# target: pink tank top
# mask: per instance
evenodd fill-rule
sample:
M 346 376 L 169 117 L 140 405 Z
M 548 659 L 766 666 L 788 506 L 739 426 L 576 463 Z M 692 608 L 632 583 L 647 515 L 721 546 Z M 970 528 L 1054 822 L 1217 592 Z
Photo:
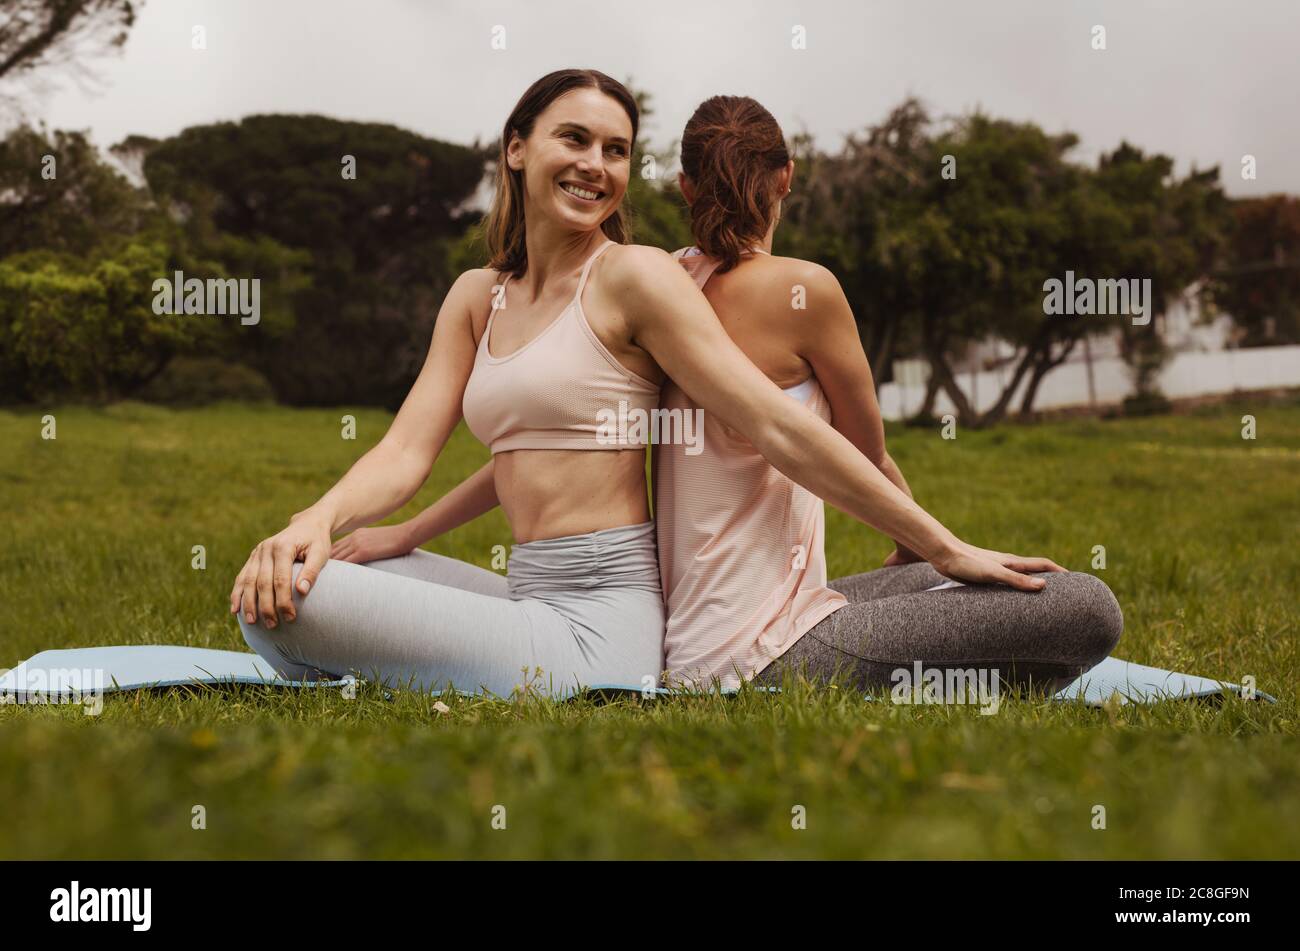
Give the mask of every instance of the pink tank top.
M 584 264 L 574 297 L 553 321 L 528 343 L 506 356 L 492 357 L 489 346 L 493 325 L 499 313 L 510 314 L 505 293 L 508 278 L 501 284 L 477 349 L 474 366 L 464 392 L 462 410 L 468 429 L 494 453 L 520 449 L 629 449 L 645 444 L 645 425 L 635 425 L 639 414 L 649 417 L 657 405 L 660 387 L 622 366 L 595 335 L 587 320 L 580 301 L 592 264 L 614 241 L 605 241 Z
M 715 676 L 725 688 L 738 686 L 788 649 L 799 637 L 847 602 L 843 595 L 828 588 L 824 548 L 824 506 L 820 499 L 776 470 L 746 439 L 705 412 L 702 450 L 692 456 L 682 444 L 657 446 L 655 486 L 660 572 L 669 615 L 665 639 L 665 664 L 670 685 L 693 684 L 706 688 Z M 829 422 L 830 406 L 814 377 L 785 391 Z M 720 262 L 686 248 L 674 255 L 702 288 Z M 695 405 L 676 384 L 665 382 L 661 407 L 693 412 Z

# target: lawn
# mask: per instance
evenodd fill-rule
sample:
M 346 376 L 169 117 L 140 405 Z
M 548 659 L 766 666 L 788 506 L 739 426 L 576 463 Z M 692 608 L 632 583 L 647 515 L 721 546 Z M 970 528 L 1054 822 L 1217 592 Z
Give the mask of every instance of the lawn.
M 426 696 L 361 687 L 353 700 L 331 691 L 178 690 L 110 695 L 98 717 L 77 706 L 0 706 L 0 858 L 343 857 L 1300 858 L 1300 762 L 1296 592 L 1300 589 L 1300 400 L 1291 397 L 1142 420 L 1079 420 L 940 436 L 939 429 L 892 429 L 890 443 L 920 502 L 965 539 L 1096 571 L 1114 589 L 1127 617 L 1118 657 L 1237 682 L 1248 675 L 1279 704 L 1239 701 L 1097 708 L 1022 699 L 1004 701 L 994 717 L 967 706 L 905 706 L 797 685 L 785 694 L 612 703 L 452 699 L 444 711 Z M 253 545 L 326 490 L 384 430 L 390 417 L 379 410 L 303 410 L 233 404 L 183 411 L 125 402 L 111 407 L 0 412 L 0 503 L 6 529 L 0 553 L 0 668 L 51 647 L 155 643 L 246 649 L 227 604 L 232 579 Z M 872 531 L 831 510 L 827 515 L 831 574 L 876 568 L 889 546 Z M 510 544 L 506 522 L 497 512 L 427 546 L 489 568 L 494 546 Z M 407 514 L 430 502 L 480 465 L 487 453 L 461 428 Z M 1256 416 L 1258 439 L 1241 439 L 1241 416 Z M 356 440 L 340 438 L 343 414 L 356 415 Z M 56 416 L 57 439 L 41 439 L 43 413 Z M 206 569 L 192 568 L 193 546 L 205 546 Z M 1105 569 L 1093 569 L 1095 546 L 1104 546 Z

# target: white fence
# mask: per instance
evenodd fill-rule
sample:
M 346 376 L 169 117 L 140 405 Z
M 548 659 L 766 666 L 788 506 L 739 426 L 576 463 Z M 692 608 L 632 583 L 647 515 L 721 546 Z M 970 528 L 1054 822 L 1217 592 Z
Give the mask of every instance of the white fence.
M 1171 357 L 1159 377 L 1160 389 L 1171 399 L 1279 387 L 1300 387 L 1300 346 L 1281 346 L 1201 352 L 1182 352 Z M 1086 362 L 1069 362 L 1049 372 L 1040 384 L 1034 406 L 1035 410 L 1084 405 L 1091 403 Z M 1134 391 L 1129 367 L 1119 358 L 1110 357 L 1092 360 L 1092 374 L 1096 403 L 1101 405 L 1118 403 Z M 878 396 L 884 419 L 899 420 L 918 411 L 924 398 L 924 379 L 899 373 L 902 382 L 884 383 Z M 1011 375 L 1008 370 L 958 374 L 957 381 L 978 413 L 993 406 Z M 942 390 L 935 401 L 935 412 L 940 415 L 956 411 Z M 1026 381 L 1022 381 L 1008 410 L 1017 412 Z

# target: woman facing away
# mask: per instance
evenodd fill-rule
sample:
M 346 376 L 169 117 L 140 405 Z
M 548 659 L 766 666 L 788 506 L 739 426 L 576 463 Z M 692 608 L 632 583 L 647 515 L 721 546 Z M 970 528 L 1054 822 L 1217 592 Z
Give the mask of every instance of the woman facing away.
M 283 676 L 307 679 L 355 670 L 386 682 L 507 694 L 540 672 L 546 691 L 564 696 L 591 682 L 643 683 L 660 676 L 665 621 L 653 523 L 648 519 L 643 446 L 609 440 L 599 424 L 611 412 L 654 409 L 666 374 L 706 412 L 739 432 L 786 477 L 913 550 L 950 578 L 1040 591 L 1046 583 L 1023 572 L 1062 571 L 1049 560 L 992 552 L 964 543 L 919 507 L 826 422 L 785 395 L 733 344 L 694 281 L 662 250 L 626 244 L 621 211 L 639 116 L 633 99 L 624 86 L 594 70 L 562 70 L 543 77 L 526 91 L 505 122 L 495 200 L 488 216 L 489 266 L 460 275 L 440 308 L 425 364 L 386 434 L 324 496 L 255 548 L 230 593 L 246 641 Z M 425 552 L 364 565 L 329 559 L 332 535 L 381 519 L 405 504 L 423 484 L 462 413 L 470 429 L 494 453 L 489 479 L 466 486 L 471 508 L 501 503 L 515 537 L 504 581 L 489 571 Z
M 1122 633 L 1122 612 L 1110 589 L 1097 577 L 1079 572 L 1048 573 L 1044 590 L 1033 596 L 998 585 L 959 586 L 951 582 L 902 544 L 879 570 L 827 582 L 822 501 L 772 467 L 743 435 L 706 412 L 701 453 L 673 444 L 656 447 L 655 491 L 660 563 L 669 616 L 665 641 L 667 676 L 672 682 L 737 684 L 743 679 L 773 686 L 797 670 L 815 682 L 829 682 L 840 670 L 860 690 L 889 686 L 900 668 L 913 677 L 913 667 L 996 669 L 1007 683 L 1058 690 L 1110 654 Z M 675 254 L 703 291 L 728 334 L 767 377 L 818 416 L 829 421 L 903 493 L 912 493 L 887 449 L 873 380 L 848 302 L 833 274 L 813 263 L 771 255 L 773 237 L 794 171 L 780 126 L 768 111 L 748 97 L 716 96 L 700 105 L 682 133 L 680 189 L 690 207 L 694 246 Z M 662 406 L 691 413 L 698 405 L 670 379 L 663 389 Z M 794 288 L 804 288 L 801 310 L 791 307 Z

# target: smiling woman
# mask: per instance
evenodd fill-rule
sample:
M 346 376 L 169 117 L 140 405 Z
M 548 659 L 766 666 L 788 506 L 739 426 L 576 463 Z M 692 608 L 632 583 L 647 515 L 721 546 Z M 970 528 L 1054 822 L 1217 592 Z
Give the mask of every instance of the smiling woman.
M 494 201 L 483 226 L 492 255 L 488 266 L 518 279 L 526 271 L 525 220 L 547 214 L 589 233 L 597 227 L 611 240 L 625 245 L 631 237 L 620 205 L 626 188 L 631 149 L 639 129 L 639 110 L 627 88 L 599 71 L 574 69 L 552 72 L 532 85 L 506 120 L 502 135 L 503 154 L 499 163 Z M 535 157 L 533 181 L 525 183 L 523 157 L 530 146 Z M 540 137 L 533 138 L 538 119 L 553 104 L 551 122 Z M 593 160 L 592 141 L 599 140 L 598 156 L 607 157 L 614 168 Z M 531 216 L 526 213 L 525 200 L 535 202 Z M 544 210 L 535 203 L 549 199 L 552 207 Z M 621 176 L 622 188 L 608 179 Z
M 356 672 L 380 680 L 505 694 L 540 681 L 542 691 L 561 697 L 598 682 L 652 686 L 662 678 L 665 618 L 654 530 L 648 511 L 644 442 L 607 436 L 609 413 L 652 413 L 666 374 L 706 413 L 738 433 L 788 478 L 905 545 L 949 577 L 1039 591 L 1045 583 L 1025 572 L 1059 570 L 1051 561 L 990 552 L 961 542 L 894 485 L 824 419 L 782 393 L 731 340 L 696 283 L 662 250 L 630 245 L 622 211 L 639 117 L 634 99 L 620 83 L 594 70 L 562 70 L 539 79 L 521 98 L 503 127 L 495 200 L 484 227 L 491 256 L 487 267 L 462 273 L 442 304 L 424 367 L 386 435 L 325 496 L 256 548 L 230 594 L 246 640 L 283 675 L 297 680 Z M 461 415 L 494 459 L 461 493 L 462 513 L 478 514 L 500 502 L 515 538 L 505 577 L 423 551 L 361 564 L 329 559 L 332 535 L 385 517 L 408 501 L 424 482 Z

